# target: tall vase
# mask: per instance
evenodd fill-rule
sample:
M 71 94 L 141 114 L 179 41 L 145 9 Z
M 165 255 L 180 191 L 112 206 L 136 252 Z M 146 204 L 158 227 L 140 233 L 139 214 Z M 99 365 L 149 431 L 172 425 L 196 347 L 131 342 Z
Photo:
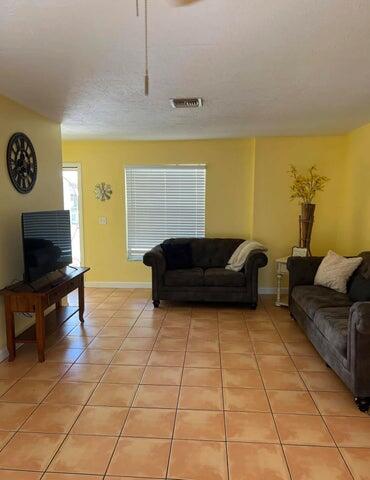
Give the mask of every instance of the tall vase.
M 300 236 L 300 240 L 299 245 L 303 248 L 307 248 L 308 254 L 311 255 L 311 251 L 310 247 L 312 230 L 314 221 L 314 215 L 316 204 L 301 203 L 301 215 L 299 216 Z

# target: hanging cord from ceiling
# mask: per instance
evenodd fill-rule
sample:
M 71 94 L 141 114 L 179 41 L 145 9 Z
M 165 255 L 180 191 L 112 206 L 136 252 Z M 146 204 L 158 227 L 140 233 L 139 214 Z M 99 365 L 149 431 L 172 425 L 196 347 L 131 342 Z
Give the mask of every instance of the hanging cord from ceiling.
M 145 66 L 144 87 L 144 92 L 147 97 L 149 93 L 149 83 L 148 62 L 148 4 L 147 0 L 145 0 Z
M 144 86 L 144 90 L 145 96 L 149 96 L 149 83 L 148 60 L 148 1 L 144 0 L 144 24 L 145 46 L 145 63 Z M 136 15 L 138 18 L 139 14 L 139 0 L 136 0 Z

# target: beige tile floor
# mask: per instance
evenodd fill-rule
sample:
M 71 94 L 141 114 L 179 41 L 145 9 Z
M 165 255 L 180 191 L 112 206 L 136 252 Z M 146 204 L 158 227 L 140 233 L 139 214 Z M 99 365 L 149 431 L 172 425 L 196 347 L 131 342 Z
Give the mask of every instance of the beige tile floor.
M 285 309 L 275 308 L 271 297 L 262 297 L 258 309 L 254 311 L 232 306 L 188 305 L 163 304 L 160 309 L 152 309 L 149 290 L 86 289 L 87 310 L 83 327 L 74 317 L 49 340 L 45 364 L 37 364 L 34 345 L 18 349 L 16 362 L 0 364 L 0 480 L 92 480 L 113 479 L 256 480 L 370 480 L 370 417 L 357 411 L 349 392 L 336 375 L 327 368 Z

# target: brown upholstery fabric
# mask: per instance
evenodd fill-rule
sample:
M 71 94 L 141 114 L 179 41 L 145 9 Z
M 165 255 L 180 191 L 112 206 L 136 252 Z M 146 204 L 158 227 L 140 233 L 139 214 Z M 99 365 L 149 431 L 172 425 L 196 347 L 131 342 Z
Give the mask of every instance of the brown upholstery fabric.
M 317 311 L 314 317 L 314 322 L 318 329 L 331 344 L 340 351 L 343 356 L 346 356 L 347 346 L 348 327 L 350 307 L 338 307 L 322 308 Z
M 322 286 L 308 285 L 303 286 L 296 286 L 292 291 L 292 297 L 311 318 L 313 319 L 317 310 L 330 307 L 342 307 L 349 306 L 352 304 L 347 295 Z
M 204 270 L 198 267 L 194 267 L 196 268 L 186 269 L 170 270 L 166 271 L 165 276 L 165 282 L 164 282 L 166 286 L 204 286 Z
M 289 272 L 289 307 L 291 315 L 296 320 L 327 364 L 334 370 L 356 397 L 370 397 L 370 301 L 359 301 L 352 304 L 352 297 L 334 292 L 327 288 L 313 285 L 315 274 L 321 261 L 321 257 L 289 257 L 287 265 Z M 365 259 L 363 263 L 355 273 L 349 283 L 349 292 L 351 292 L 351 284 L 356 278 L 363 277 L 360 285 L 361 289 L 354 292 L 354 296 L 363 294 L 367 295 L 367 290 L 363 290 L 364 284 L 369 278 L 370 272 L 370 252 L 365 252 L 360 255 Z
M 163 251 L 161 246 L 157 246 L 145 254 L 143 259 L 144 264 L 152 268 L 152 296 L 155 306 L 159 305 L 160 300 L 179 301 L 235 302 L 241 302 L 255 309 L 258 301 L 258 275 L 259 269 L 265 266 L 269 260 L 264 252 L 257 250 L 251 252 L 241 272 L 231 272 L 223 270 L 236 248 L 245 240 L 240 239 L 184 238 L 166 240 L 162 243 L 190 243 L 192 250 L 193 269 L 168 271 Z M 207 281 L 204 271 L 211 270 L 207 274 Z
M 360 302 L 370 301 L 370 252 L 362 252 L 359 256 L 363 257 L 363 262 L 354 273 L 351 278 L 348 285 L 348 295 L 350 299 L 354 302 L 362 301 Z
M 204 285 L 208 286 L 227 287 L 232 287 L 245 286 L 246 280 L 244 273 L 231 271 L 224 268 L 210 268 L 205 270 L 204 279 Z
M 236 249 L 244 240 L 240 239 L 198 238 L 189 239 L 187 238 L 178 238 L 174 239 L 168 239 L 163 242 L 165 244 L 173 244 L 190 243 L 192 251 L 193 267 L 200 267 L 205 269 L 215 267 L 225 267 L 230 257 Z
M 225 267 L 229 259 L 236 249 L 244 240 L 238 239 L 208 239 L 196 239 L 192 241 L 192 248 L 194 265 L 199 266 L 205 269 L 215 267 Z

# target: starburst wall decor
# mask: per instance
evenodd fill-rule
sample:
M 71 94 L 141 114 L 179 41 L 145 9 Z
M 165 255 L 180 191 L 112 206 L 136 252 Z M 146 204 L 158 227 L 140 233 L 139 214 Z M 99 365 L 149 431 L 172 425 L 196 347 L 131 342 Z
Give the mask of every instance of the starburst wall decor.
M 112 189 L 111 185 L 104 183 L 106 182 L 102 182 L 98 184 L 96 184 L 94 191 L 96 199 L 102 201 L 102 202 L 110 200 L 112 193 Z

